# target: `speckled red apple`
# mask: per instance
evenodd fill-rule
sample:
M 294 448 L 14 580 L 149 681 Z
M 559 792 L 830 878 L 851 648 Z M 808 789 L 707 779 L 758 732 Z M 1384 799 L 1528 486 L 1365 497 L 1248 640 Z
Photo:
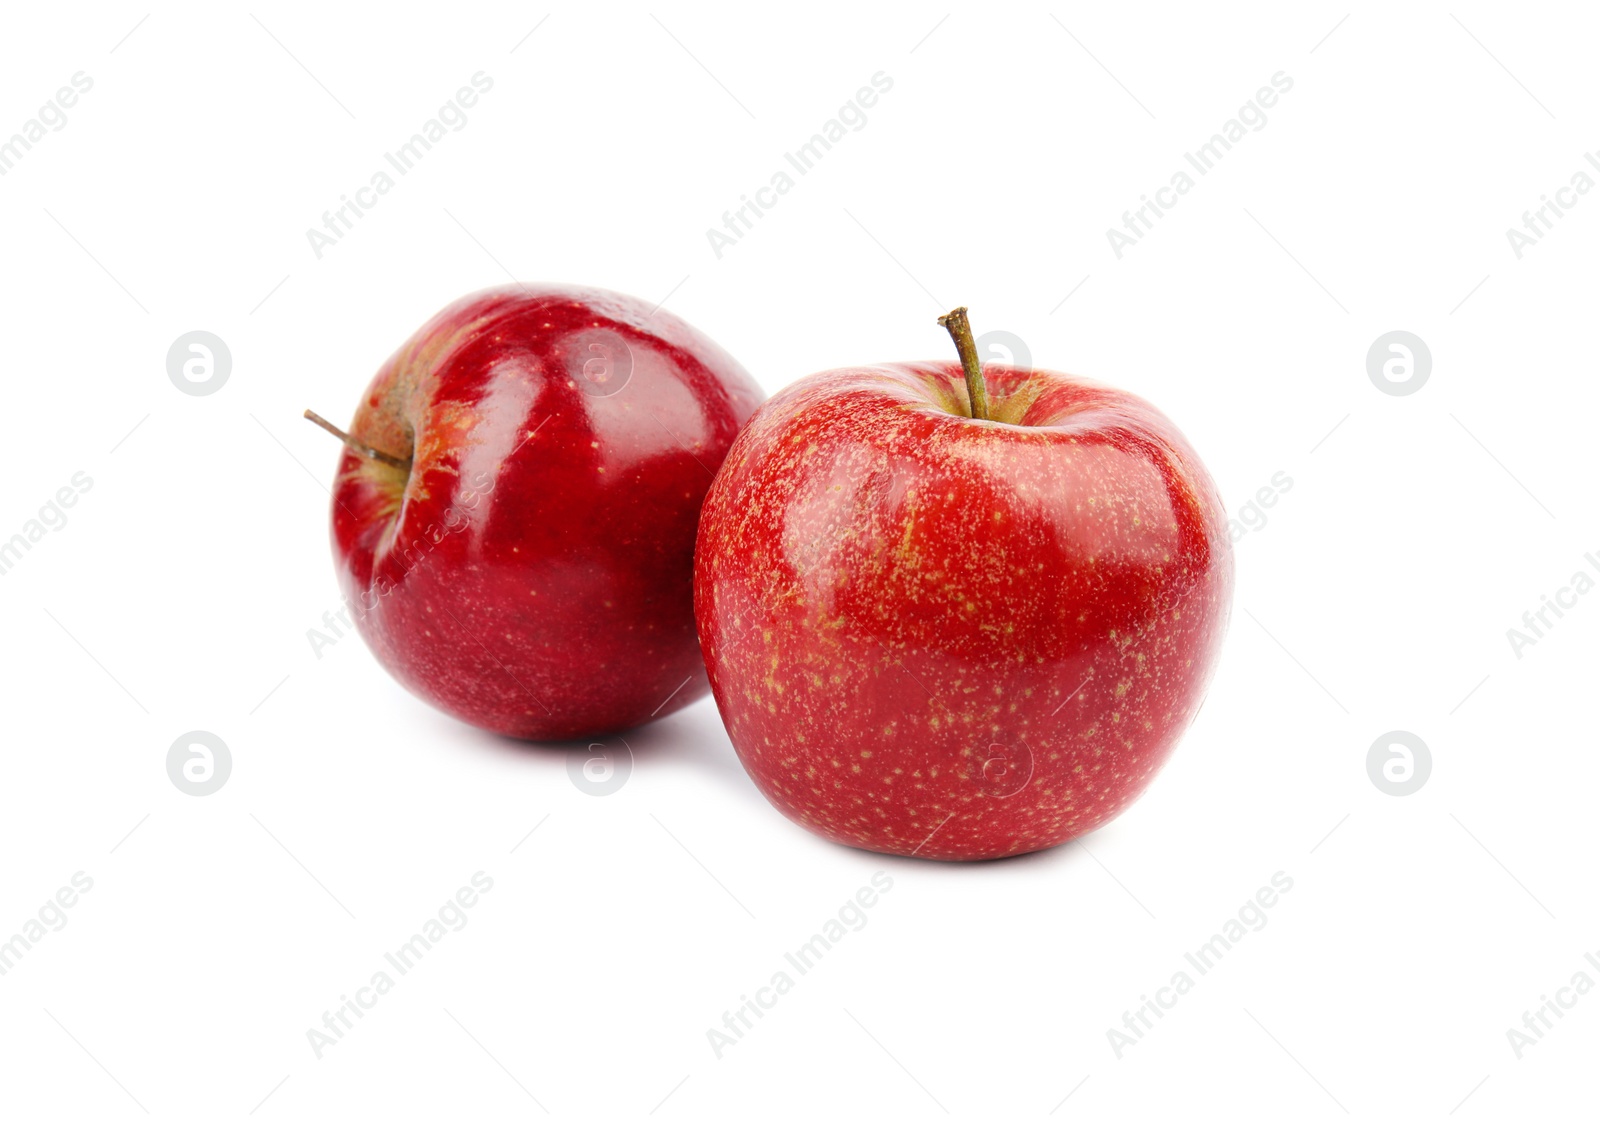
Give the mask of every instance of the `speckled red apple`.
M 380 368 L 356 413 L 334 487 L 332 530 L 337 569 L 352 617 L 380 662 L 413 693 L 466 722 L 510 736 L 545 740 L 581 737 L 627 728 L 681 708 L 706 692 L 692 612 L 692 559 L 699 508 L 716 470 L 762 393 L 736 361 L 683 321 L 640 300 L 596 289 L 528 284 L 483 291 L 456 302 L 427 323 Z
M 1167 758 L 1200 706 L 1228 621 L 1234 571 L 1225 513 L 1209 474 L 1178 429 L 1150 404 L 1132 395 L 1060 373 L 977 364 L 967 333 L 962 351 L 971 364 L 925 362 L 833 370 L 798 381 L 759 409 L 730 451 L 701 512 L 694 592 L 701 643 L 716 700 L 738 755 L 764 794 L 794 821 L 836 842 L 888 853 L 954 861 L 1004 857 L 1058 845 L 1107 822 L 1133 802 Z

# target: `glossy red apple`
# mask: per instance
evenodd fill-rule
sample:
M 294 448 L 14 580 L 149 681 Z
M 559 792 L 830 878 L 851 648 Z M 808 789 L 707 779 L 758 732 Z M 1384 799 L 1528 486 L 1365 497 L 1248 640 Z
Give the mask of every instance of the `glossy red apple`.
M 987 419 L 975 418 L 962 364 L 929 362 L 842 369 L 805 377 L 758 410 L 729 453 L 702 511 L 694 581 L 700 638 L 717 704 L 742 763 L 771 802 L 799 824 L 839 843 L 895 854 L 954 860 L 1000 858 L 1061 844 L 1112 819 L 1143 791 L 1199 708 L 1229 619 L 1233 568 L 1225 511 L 1195 451 L 1167 418 L 1138 397 L 1069 375 L 990 364 L 979 371 L 962 311 L 957 311 L 976 391 L 987 389 Z
M 458 718 L 504 735 L 543 740 L 578 738 L 631 727 L 683 707 L 706 692 L 692 612 L 692 557 L 701 502 L 730 444 L 763 395 L 737 361 L 681 320 L 642 301 L 597 289 L 528 284 L 484 291 L 455 302 L 422 327 L 379 369 L 355 415 L 333 492 L 332 535 L 338 574 L 353 619 L 379 661 L 410 691 Z

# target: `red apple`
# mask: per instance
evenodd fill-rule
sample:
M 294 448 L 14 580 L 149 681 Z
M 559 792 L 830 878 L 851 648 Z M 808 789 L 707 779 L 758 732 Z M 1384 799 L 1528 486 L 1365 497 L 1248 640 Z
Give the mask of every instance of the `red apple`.
M 684 322 L 639 300 L 597 289 L 519 284 L 459 299 L 422 327 L 378 370 L 353 420 L 343 456 L 333 492 L 332 534 L 337 570 L 352 617 L 380 662 L 413 693 L 463 721 L 506 735 L 541 740 L 569 739 L 623 729 L 679 709 L 706 692 L 692 611 L 692 558 L 700 505 L 718 466 L 763 394 L 737 361 Z
M 1200 459 L 1169 419 L 1140 398 L 1067 374 L 977 363 L 963 309 L 949 316 L 965 362 L 891 364 L 823 372 L 795 383 L 759 409 L 731 449 L 702 510 L 695 570 L 696 617 L 712 690 L 736 752 L 766 797 L 792 820 L 836 842 L 882 852 L 948 860 L 1000 858 L 1061 844 L 1114 818 L 1144 790 L 1200 707 L 1229 617 L 1233 567 L 1225 510 Z

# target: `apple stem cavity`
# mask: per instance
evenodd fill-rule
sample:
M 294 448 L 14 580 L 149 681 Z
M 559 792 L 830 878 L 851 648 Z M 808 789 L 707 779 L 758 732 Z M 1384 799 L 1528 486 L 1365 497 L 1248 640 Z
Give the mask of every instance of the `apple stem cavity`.
M 408 474 L 412 467 L 412 459 L 403 458 L 375 448 L 357 439 L 309 409 L 304 412 L 304 417 L 340 439 L 347 447 L 364 456 L 400 470 Z
M 938 324 L 946 328 L 955 344 L 962 364 L 969 396 L 970 414 L 973 419 L 990 420 L 987 389 L 970 324 L 966 307 L 959 307 L 938 318 Z

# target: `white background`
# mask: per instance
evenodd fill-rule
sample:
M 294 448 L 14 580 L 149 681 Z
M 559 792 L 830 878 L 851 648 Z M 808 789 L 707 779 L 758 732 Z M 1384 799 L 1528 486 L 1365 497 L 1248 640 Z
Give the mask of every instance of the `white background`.
M 387 13 L 271 0 L 258 8 L 32 5 L 7 11 L 0 85 L 0 136 L 10 135 L 80 69 L 94 87 L 0 182 L 6 399 L 0 539 L 10 538 L 79 470 L 94 487 L 0 582 L 7 708 L 0 832 L 0 935 L 10 936 L 78 870 L 95 886 L 0 982 L 0 1119 L 8 1124 L 933 1123 L 1151 1124 L 1178 1117 L 1251 1125 L 1568 1123 L 1592 1108 L 1600 991 L 1517 1059 L 1505 1035 L 1597 951 L 1594 694 L 1600 595 L 1587 596 L 1519 659 L 1505 633 L 1600 551 L 1594 514 L 1594 276 L 1600 194 L 1586 197 L 1519 261 L 1505 237 L 1597 148 L 1595 25 L 1579 6 L 1042 6 L 561 7 L 434 5 Z M 740 769 L 710 700 L 626 737 L 637 762 L 620 792 L 596 799 L 569 781 L 566 752 L 485 737 L 408 697 L 351 637 L 315 656 L 306 633 L 339 604 L 325 531 L 335 444 L 297 417 L 308 406 L 344 421 L 379 362 L 438 307 L 507 276 L 600 285 L 665 303 L 730 350 L 769 391 L 828 366 L 949 354 L 934 315 L 956 304 L 1028 341 L 1035 362 L 1121 384 L 1162 406 L 1202 453 L 1234 514 L 1281 470 L 1294 485 L 1238 545 L 1236 612 L 1207 708 L 1142 801 L 1080 844 L 998 864 L 955 866 L 873 856 L 814 839 L 770 809 Z M 468 119 L 320 260 L 304 236 L 478 70 L 495 81 Z M 305 1035 L 480 869 L 495 887 L 424 962 L 319 1061 Z M 880 868 L 895 885 L 853 933 L 719 1061 L 705 1036 Z M 704 235 L 880 70 L 895 86 L 744 240 L 717 259 Z M 1279 70 L 1295 82 L 1268 117 L 1119 261 L 1105 236 Z M 1119 1059 L 1106 1036 L 1279 870 L 1295 883 L 1267 920 Z M 221 791 L 195 799 L 167 780 L 167 747 L 195 728 L 222 736 L 235 763 Z M 234 369 L 216 395 L 186 396 L 166 376 L 168 345 L 194 328 L 226 340 Z M 1368 346 L 1398 328 L 1429 343 L 1433 375 L 1416 395 L 1386 396 L 1367 377 Z M 1433 774 L 1414 796 L 1386 796 L 1367 777 L 1368 746 L 1398 728 L 1432 749 Z

